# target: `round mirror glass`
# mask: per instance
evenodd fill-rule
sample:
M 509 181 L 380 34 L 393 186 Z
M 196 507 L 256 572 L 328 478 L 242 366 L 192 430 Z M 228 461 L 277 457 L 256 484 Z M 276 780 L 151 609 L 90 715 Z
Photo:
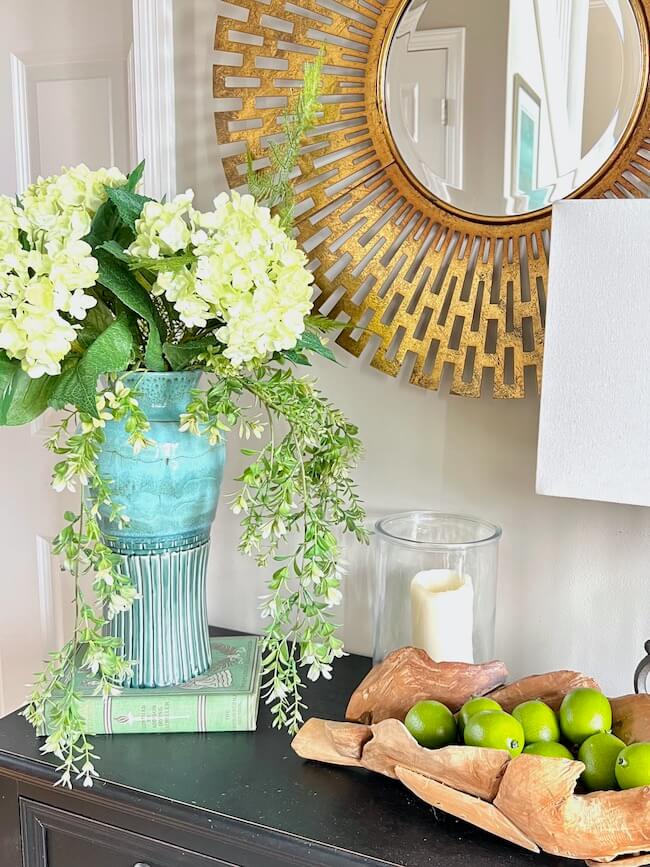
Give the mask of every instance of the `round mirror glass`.
M 634 113 L 642 87 L 643 53 L 637 22 L 630 0 L 412 0 L 406 5 L 389 44 L 384 72 L 384 108 L 396 152 L 407 170 L 436 198 L 472 214 L 497 217 L 530 213 L 574 192 L 594 175 L 614 151 Z

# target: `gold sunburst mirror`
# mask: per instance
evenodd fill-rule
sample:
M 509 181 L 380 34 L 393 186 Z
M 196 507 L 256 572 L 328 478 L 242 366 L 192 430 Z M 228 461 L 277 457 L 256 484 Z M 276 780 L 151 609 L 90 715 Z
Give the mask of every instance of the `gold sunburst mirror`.
M 412 383 L 436 390 L 446 375 L 453 393 L 476 397 L 489 386 L 497 398 L 520 397 L 540 385 L 552 202 L 565 197 L 640 197 L 648 195 L 650 176 L 650 97 L 648 87 L 648 0 L 283 0 L 238 0 L 226 4 L 216 26 L 214 80 L 216 131 L 230 187 L 244 187 L 248 148 L 261 168 L 267 163 L 268 141 L 282 134 L 280 119 L 293 89 L 300 87 L 304 63 L 324 49 L 322 113 L 304 148 L 296 184 L 299 239 L 312 260 L 319 292 L 315 307 L 360 327 L 341 333 L 336 342 L 356 356 L 367 350 L 373 366 L 393 376 L 405 365 Z

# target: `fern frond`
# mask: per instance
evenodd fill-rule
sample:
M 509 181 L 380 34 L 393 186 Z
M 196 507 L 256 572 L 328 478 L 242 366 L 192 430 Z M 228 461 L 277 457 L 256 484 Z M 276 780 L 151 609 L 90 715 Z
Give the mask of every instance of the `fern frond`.
M 249 191 L 260 203 L 275 210 L 279 216 L 281 225 L 286 231 L 290 231 L 294 224 L 295 212 L 295 194 L 293 182 L 293 176 L 299 160 L 303 139 L 316 122 L 318 115 L 322 68 L 324 55 L 322 51 L 312 62 L 305 63 L 303 87 L 287 108 L 285 115 L 278 121 L 284 133 L 281 141 L 268 141 L 270 167 L 259 170 L 254 169 L 255 156 L 249 151 L 247 155 L 247 179 Z

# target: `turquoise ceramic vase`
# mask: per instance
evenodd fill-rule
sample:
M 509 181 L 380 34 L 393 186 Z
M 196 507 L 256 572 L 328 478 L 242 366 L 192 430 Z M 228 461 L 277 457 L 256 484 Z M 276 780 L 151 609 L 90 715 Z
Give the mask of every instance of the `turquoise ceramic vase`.
M 129 612 L 116 615 L 111 622 L 111 633 L 123 641 L 123 656 L 135 662 L 129 687 L 161 687 L 182 684 L 207 671 L 211 664 L 206 601 L 206 578 L 211 526 L 215 516 L 225 461 L 225 445 L 211 446 L 206 438 L 179 430 L 179 421 L 191 398 L 191 390 L 198 386 L 200 371 L 160 373 L 132 373 L 123 378 L 127 385 L 136 390 L 139 404 L 152 425 L 148 435 L 156 444 L 135 455 L 122 422 L 106 423 L 106 441 L 98 460 L 99 472 L 110 481 L 115 501 L 123 504 L 131 522 L 122 530 L 109 521 L 107 514 L 101 516 L 101 528 L 107 545 L 122 557 L 123 567 L 140 594 Z

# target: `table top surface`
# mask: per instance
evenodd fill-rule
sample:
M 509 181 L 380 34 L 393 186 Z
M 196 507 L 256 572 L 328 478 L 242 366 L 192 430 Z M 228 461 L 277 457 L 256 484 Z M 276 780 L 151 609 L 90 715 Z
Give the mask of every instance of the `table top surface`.
M 565 867 L 579 862 L 526 852 L 427 806 L 395 781 L 361 770 L 330 767 L 300 760 L 292 751 L 288 734 L 272 729 L 270 711 L 262 703 L 257 732 L 244 733 L 127 735 L 93 737 L 96 752 L 100 755 L 98 795 L 128 797 L 164 816 L 171 809 L 176 817 L 206 827 L 214 827 L 221 821 L 251 823 L 257 833 L 269 829 L 367 858 L 367 864 L 385 864 L 400 867 L 522 865 Z M 369 658 L 354 655 L 337 661 L 333 680 L 316 682 L 306 690 L 307 716 L 342 720 L 349 696 L 371 667 Z M 39 753 L 39 742 L 22 716 L 13 714 L 0 721 L 0 767 L 17 767 L 55 781 L 56 775 L 53 763 Z

